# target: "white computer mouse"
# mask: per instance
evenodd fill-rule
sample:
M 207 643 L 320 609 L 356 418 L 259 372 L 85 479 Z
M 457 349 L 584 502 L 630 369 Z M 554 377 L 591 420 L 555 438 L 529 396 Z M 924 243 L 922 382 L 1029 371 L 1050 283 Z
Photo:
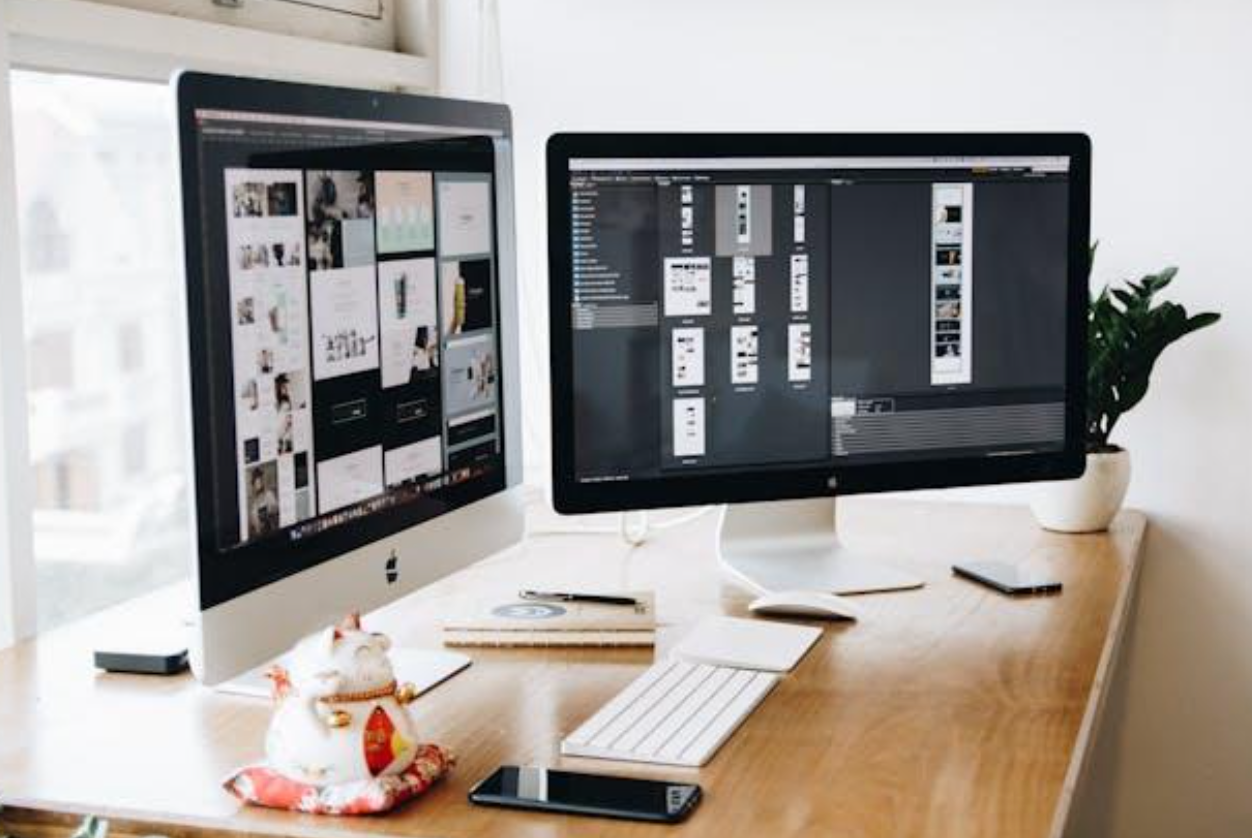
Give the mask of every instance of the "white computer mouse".
M 763 616 L 790 616 L 814 618 L 858 620 L 861 615 L 859 607 L 846 598 L 830 593 L 806 590 L 798 590 L 766 594 L 754 600 L 748 607 L 751 613 Z

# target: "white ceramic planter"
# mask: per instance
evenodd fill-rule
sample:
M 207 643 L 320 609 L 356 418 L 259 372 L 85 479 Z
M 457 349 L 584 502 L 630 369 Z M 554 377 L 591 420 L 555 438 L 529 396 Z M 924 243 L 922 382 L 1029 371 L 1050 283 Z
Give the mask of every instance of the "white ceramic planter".
M 1070 533 L 1105 531 L 1121 507 L 1129 484 L 1131 470 L 1129 453 L 1123 449 L 1113 453 L 1087 453 L 1085 473 L 1079 479 L 1038 484 L 1031 507 L 1038 524 L 1048 530 Z

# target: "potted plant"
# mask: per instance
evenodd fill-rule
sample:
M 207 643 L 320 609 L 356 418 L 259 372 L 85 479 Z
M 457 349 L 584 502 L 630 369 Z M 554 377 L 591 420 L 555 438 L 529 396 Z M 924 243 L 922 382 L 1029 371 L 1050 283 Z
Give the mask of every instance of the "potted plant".
M 1119 419 L 1141 401 L 1147 392 L 1153 367 L 1165 349 L 1183 336 L 1219 321 L 1220 315 L 1211 311 L 1190 316 L 1182 305 L 1167 300 L 1154 304 L 1154 297 L 1174 280 L 1178 268 L 1170 267 L 1119 288 L 1106 287 L 1092 297 L 1088 310 L 1088 353 L 1086 436 L 1086 470 L 1080 479 L 1042 484 L 1031 506 L 1037 520 L 1043 528 L 1064 532 L 1089 532 L 1105 530 L 1123 503 L 1130 477 L 1130 453 L 1109 439 Z

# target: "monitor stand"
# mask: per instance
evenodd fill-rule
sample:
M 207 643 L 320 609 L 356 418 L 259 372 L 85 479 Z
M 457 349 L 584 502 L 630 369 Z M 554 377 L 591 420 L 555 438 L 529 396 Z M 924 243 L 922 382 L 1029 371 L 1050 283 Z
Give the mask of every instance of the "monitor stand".
M 723 567 L 759 593 L 809 590 L 842 594 L 853 594 L 918 588 L 924 584 L 921 579 L 885 564 L 873 556 L 860 554 L 841 544 L 836 533 L 835 497 L 730 505 L 723 507 L 717 537 L 718 556 Z
M 469 666 L 472 660 L 464 654 L 442 650 L 432 650 L 416 648 L 394 647 L 388 652 L 397 682 L 401 684 L 412 683 L 421 695 Z M 221 692 L 264 698 L 271 696 L 271 681 L 266 675 L 274 665 L 283 662 L 280 657 L 252 669 L 237 677 L 217 685 L 213 688 Z

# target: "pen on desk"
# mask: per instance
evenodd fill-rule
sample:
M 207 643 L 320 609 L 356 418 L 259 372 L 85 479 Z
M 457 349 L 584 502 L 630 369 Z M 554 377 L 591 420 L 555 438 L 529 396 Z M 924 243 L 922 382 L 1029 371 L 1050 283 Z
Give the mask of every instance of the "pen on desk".
M 519 597 L 524 600 L 539 601 L 580 602 L 627 606 L 634 606 L 638 604 L 637 600 L 631 597 L 563 592 L 548 592 L 528 590 L 519 591 Z

